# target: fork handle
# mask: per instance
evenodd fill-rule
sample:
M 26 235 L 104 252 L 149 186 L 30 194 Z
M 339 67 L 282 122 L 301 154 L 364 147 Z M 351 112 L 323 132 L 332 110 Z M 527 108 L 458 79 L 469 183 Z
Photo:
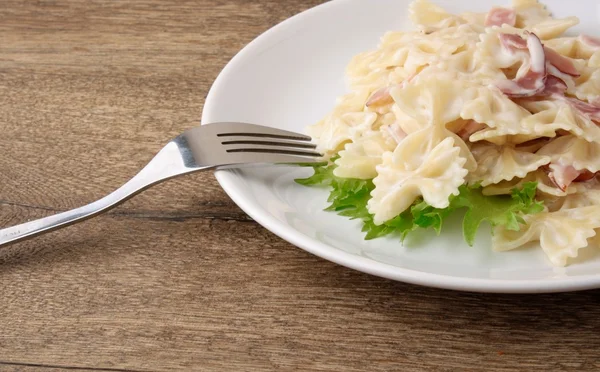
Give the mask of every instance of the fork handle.
M 102 213 L 116 206 L 134 195 L 132 194 L 126 195 L 120 188 L 117 191 L 97 201 L 81 207 L 25 223 L 0 230 L 0 247 L 19 242 L 49 232 L 83 221 Z
M 134 178 L 117 190 L 103 198 L 81 207 L 25 223 L 0 230 L 0 247 L 18 242 L 80 222 L 93 217 L 109 210 L 113 208 L 137 194 L 145 189 L 144 187 L 135 188 L 138 182 Z
M 162 149 L 148 165 L 133 178 L 121 187 L 112 193 L 99 200 L 84 206 L 40 219 L 0 230 L 0 247 L 15 243 L 86 220 L 111 209 L 144 190 L 163 181 L 177 176 L 210 168 L 208 167 L 189 167 L 182 161 L 176 142 L 171 142 Z

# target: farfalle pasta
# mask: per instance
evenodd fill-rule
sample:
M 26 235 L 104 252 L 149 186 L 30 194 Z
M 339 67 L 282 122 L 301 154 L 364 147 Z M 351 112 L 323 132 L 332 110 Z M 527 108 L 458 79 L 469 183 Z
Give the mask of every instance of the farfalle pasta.
M 471 150 L 477 164 L 477 169 L 469 174 L 467 180 L 473 183 L 477 182 L 485 186 L 515 179 L 522 179 L 532 172 L 550 163 L 551 157 L 525 151 L 509 146 L 499 146 L 481 141 L 472 145 Z
M 511 250 L 536 240 L 554 265 L 564 265 L 592 240 L 600 226 L 600 182 L 597 175 L 600 170 L 600 39 L 590 35 L 564 35 L 579 20 L 575 17 L 555 18 L 538 0 L 514 0 L 510 6 L 495 7 L 484 13 L 451 14 L 428 0 L 416 0 L 408 8 L 416 31 L 391 31 L 383 35 L 379 47 L 353 57 L 346 71 L 350 91 L 339 99 L 330 114 L 308 129 L 329 164 L 315 168 L 314 176 L 298 181 L 304 184 L 324 184 L 333 188 L 329 209 L 349 217 L 362 219 L 368 239 L 396 232 L 405 235 L 414 229 L 432 227 L 439 231 L 443 221 L 456 209 L 466 209 L 463 225 L 464 238 L 472 245 L 478 226 L 486 220 L 493 227 L 492 247 L 498 251 Z
M 455 145 L 456 139 L 451 136 L 445 136 L 441 129 L 425 129 L 407 136 L 396 148 L 393 152 L 384 153 L 382 164 L 376 167 L 377 175 L 372 182 L 376 185 L 368 204 L 369 211 L 373 212 L 375 224 L 379 224 L 389 220 L 403 212 L 412 205 L 417 197 L 422 196 L 425 202 L 436 208 L 445 208 L 449 206 L 449 196 L 460 194 L 458 189 L 465 181 L 464 179 L 468 172 L 464 167 L 467 159 L 461 156 L 461 148 Z
M 563 266 L 567 264 L 567 259 L 576 257 L 579 249 L 586 247 L 588 243 L 588 239 L 596 235 L 596 229 L 600 228 L 600 206 L 592 205 L 552 212 L 543 212 L 533 215 L 525 216 L 525 225 L 518 231 L 511 231 L 501 227 L 495 229 L 492 240 L 495 249 L 501 251 L 517 248 L 533 241 L 539 241 L 541 247 L 550 259 L 551 263 L 557 266 Z

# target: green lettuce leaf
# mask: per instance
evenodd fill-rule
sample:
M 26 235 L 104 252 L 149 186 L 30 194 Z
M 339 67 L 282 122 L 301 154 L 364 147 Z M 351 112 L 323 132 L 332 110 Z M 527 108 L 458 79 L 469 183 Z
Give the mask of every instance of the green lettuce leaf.
M 368 212 L 367 205 L 371 192 L 375 187 L 372 180 L 365 180 L 336 177 L 333 172 L 336 164 L 332 163 L 313 166 L 315 172 L 311 177 L 295 180 L 300 184 L 310 186 L 322 185 L 330 187 L 329 206 L 325 209 L 353 219 L 360 219 L 363 224 L 362 230 L 365 234 L 365 239 L 369 240 L 391 234 L 398 234 L 402 240 L 412 231 L 418 228 L 431 228 L 439 234 L 445 219 L 458 210 L 466 209 L 463 220 L 463 234 L 466 242 L 472 246 L 478 229 L 484 221 L 493 226 L 501 225 L 510 230 L 518 230 L 525 222 L 522 216 L 541 212 L 544 208 L 542 203 L 535 200 L 537 182 L 526 182 L 521 189 L 513 189 L 511 195 L 489 196 L 483 195 L 480 185 L 464 185 L 459 188 L 459 195 L 449 197 L 449 207 L 442 209 L 434 208 L 421 199 L 416 200 L 410 208 L 393 219 L 377 226 L 373 220 L 373 215 Z

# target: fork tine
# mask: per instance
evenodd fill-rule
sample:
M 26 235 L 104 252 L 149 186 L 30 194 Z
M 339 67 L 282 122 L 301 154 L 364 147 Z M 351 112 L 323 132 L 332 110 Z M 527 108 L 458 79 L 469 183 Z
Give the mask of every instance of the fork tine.
M 222 123 L 214 123 L 205 125 L 208 127 L 214 127 L 217 137 L 245 136 L 250 137 L 259 137 L 283 139 L 292 139 L 306 141 L 310 141 L 313 139 L 309 136 L 289 131 L 254 124 L 231 122 L 224 122 Z
M 246 145 L 240 148 L 227 149 L 226 153 L 252 153 L 275 154 L 283 154 L 303 156 L 312 157 L 322 157 L 322 154 L 315 151 L 307 151 L 300 149 L 274 148 L 269 148 L 262 145 Z
M 317 156 L 312 155 L 308 156 L 303 154 L 290 153 L 284 152 L 263 152 L 246 151 L 242 152 L 231 152 L 227 153 L 227 160 L 223 165 L 231 164 L 237 166 L 241 164 L 249 164 L 249 165 L 258 163 L 283 164 L 314 164 L 323 162 L 321 155 Z
M 259 139 L 251 137 L 233 137 L 229 137 L 221 138 L 221 144 L 227 148 L 240 147 L 240 145 L 259 145 L 266 146 L 295 148 L 306 149 L 314 149 L 318 146 L 316 144 L 309 142 L 297 140 L 283 139 L 273 139 L 267 138 L 263 139 Z
M 301 163 L 313 164 L 322 162 L 323 155 L 316 151 L 316 144 L 311 142 L 311 137 L 293 132 L 251 124 L 226 122 L 222 123 L 207 124 L 187 130 L 181 137 L 180 146 L 186 150 L 197 164 L 222 167 L 233 167 L 237 165 L 250 165 L 254 163 L 296 164 Z

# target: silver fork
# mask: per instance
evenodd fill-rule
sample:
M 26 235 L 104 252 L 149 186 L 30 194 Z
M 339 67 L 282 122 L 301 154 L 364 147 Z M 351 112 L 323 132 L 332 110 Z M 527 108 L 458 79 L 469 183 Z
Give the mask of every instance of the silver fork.
M 101 199 L 81 207 L 44 218 L 0 230 L 0 247 L 27 239 L 88 219 L 111 209 L 149 187 L 171 178 L 203 170 L 243 167 L 248 165 L 287 164 L 310 164 L 319 162 L 322 155 L 315 150 L 316 146 L 311 141 L 311 137 L 297 133 L 251 124 L 231 122 L 223 122 L 204 125 L 188 130 L 168 143 L 139 173 L 117 190 Z

